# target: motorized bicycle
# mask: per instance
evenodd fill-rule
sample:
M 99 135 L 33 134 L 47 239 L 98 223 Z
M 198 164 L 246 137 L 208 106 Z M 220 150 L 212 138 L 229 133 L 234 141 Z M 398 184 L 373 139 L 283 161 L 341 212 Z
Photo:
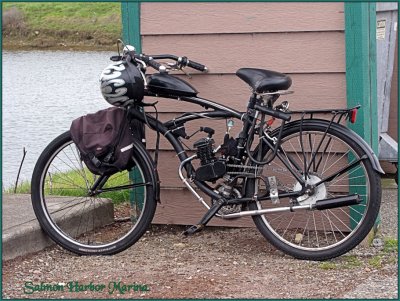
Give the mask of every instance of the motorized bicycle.
M 143 98 L 127 102 L 120 101 L 112 103 L 127 110 L 129 119 L 138 121 L 166 139 L 170 143 L 180 162 L 177 171 L 183 184 L 206 209 L 205 214 L 197 224 L 188 228 L 183 234 L 190 235 L 202 231 L 211 218 L 234 219 L 251 215 L 257 228 L 267 240 L 277 248 L 299 259 L 324 260 L 344 254 L 359 244 L 373 227 L 379 211 L 381 195 L 380 175 L 383 171 L 376 156 L 365 141 L 344 125 L 347 121 L 355 123 L 358 107 L 341 109 L 290 110 L 288 101 L 277 103 L 279 96 L 290 93 L 291 77 L 277 72 L 252 68 L 240 68 L 236 74 L 250 86 L 251 94 L 243 112 L 198 96 L 197 90 L 185 81 L 170 74 L 170 70 L 181 70 L 187 67 L 206 72 L 206 66 L 183 57 L 168 54 L 150 55 L 136 53 L 132 46 L 126 45 L 123 53 L 111 58 L 115 63 L 108 70 L 116 71 L 126 61 L 139 71 L 143 81 Z M 144 140 L 135 139 L 133 143 L 132 165 L 127 169 L 108 175 L 94 175 L 87 169 L 68 131 L 49 144 L 38 160 L 32 178 L 32 202 L 37 217 L 42 227 L 53 240 L 70 251 L 84 255 L 101 255 L 121 252 L 139 240 L 151 223 L 160 197 L 160 184 L 156 161 L 145 148 Z M 200 111 L 188 112 L 167 121 L 159 121 L 157 113 L 147 111 L 149 107 L 157 107 L 148 97 L 165 98 L 172 102 L 193 103 L 204 109 Z M 187 134 L 185 125 L 195 120 L 203 120 L 205 124 L 194 133 Z M 209 120 L 225 120 L 225 126 L 216 130 L 206 125 Z M 195 133 L 198 139 L 191 148 L 185 146 L 184 140 L 191 138 Z M 234 137 L 231 132 L 234 122 L 242 124 L 240 132 Z M 216 131 L 224 132 L 224 140 L 217 143 L 213 137 Z M 146 74 L 150 67 L 157 72 Z

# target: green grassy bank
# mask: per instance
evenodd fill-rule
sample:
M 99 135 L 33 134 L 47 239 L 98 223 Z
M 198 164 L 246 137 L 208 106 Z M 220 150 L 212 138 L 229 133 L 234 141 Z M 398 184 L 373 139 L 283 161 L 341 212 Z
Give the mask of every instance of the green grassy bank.
M 77 170 L 55 173 L 47 176 L 45 180 L 44 192 L 46 196 L 67 196 L 83 198 L 87 196 L 88 190 L 87 192 L 86 179 L 91 187 L 95 180 L 89 170 L 85 168 L 84 170 Z M 136 198 L 144 193 L 144 187 L 136 187 L 138 188 L 124 189 L 101 193 L 98 197 L 111 199 L 114 204 L 123 203 L 130 199 L 132 196 Z M 117 187 L 130 184 L 132 181 L 129 176 L 128 171 L 123 171 L 112 175 L 107 181 L 103 188 Z M 28 181 L 24 181 L 17 186 L 15 193 L 20 194 L 31 194 L 31 183 Z M 3 191 L 4 193 L 9 194 L 14 193 L 14 186 Z M 137 183 L 141 183 L 144 181 L 140 178 L 133 182 Z
M 116 40 L 121 37 L 121 18 L 120 3 L 100 2 L 91 2 L 87 3 L 81 2 L 24 2 L 20 3 L 12 2 L 3 3 L 3 27 L 2 32 L 4 49 L 55 49 L 116 50 Z

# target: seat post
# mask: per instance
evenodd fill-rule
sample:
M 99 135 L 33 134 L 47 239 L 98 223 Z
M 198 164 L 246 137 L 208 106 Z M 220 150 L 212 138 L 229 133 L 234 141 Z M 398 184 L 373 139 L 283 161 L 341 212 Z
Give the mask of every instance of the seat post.
M 256 104 L 257 100 L 257 94 L 253 93 L 250 97 L 247 108 L 246 116 L 247 116 L 245 120 L 243 120 L 243 127 L 241 132 L 239 133 L 238 138 L 238 143 L 237 147 L 238 149 L 238 153 L 236 156 L 237 160 L 238 159 L 242 158 L 244 154 L 244 148 L 245 142 L 247 139 L 248 133 L 252 123 L 253 119 L 255 113 L 254 108 Z
M 247 114 L 249 114 L 249 110 L 253 110 L 255 105 L 257 101 L 257 95 L 256 93 L 252 93 L 252 94 L 249 99 L 247 109 Z

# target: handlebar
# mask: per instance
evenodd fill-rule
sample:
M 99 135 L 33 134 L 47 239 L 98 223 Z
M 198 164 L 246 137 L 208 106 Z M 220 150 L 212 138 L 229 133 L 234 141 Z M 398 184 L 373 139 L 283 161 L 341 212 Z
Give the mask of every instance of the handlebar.
M 179 57 L 175 55 L 167 54 L 153 55 L 137 54 L 130 52 L 129 55 L 133 56 L 134 59 L 139 60 L 143 62 L 161 73 L 167 72 L 167 68 L 163 65 L 156 61 L 160 59 L 170 59 L 176 61 L 176 66 L 179 70 L 186 66 L 199 71 L 204 72 L 208 72 L 208 68 L 204 65 L 190 60 L 186 57 Z M 109 59 L 116 61 L 123 59 L 123 56 L 113 56 Z
M 192 61 L 191 61 L 186 57 L 179 57 L 177 61 L 178 61 L 178 63 L 184 66 L 187 66 L 192 68 L 203 72 L 207 72 L 208 70 L 206 66 L 196 62 Z
M 204 65 L 190 60 L 186 57 L 179 57 L 174 55 L 166 54 L 162 54 L 160 55 L 154 55 L 150 56 L 153 57 L 155 59 L 169 59 L 174 60 L 182 67 L 186 67 L 186 66 L 190 67 L 199 71 L 206 72 L 208 71 L 208 68 Z
M 142 54 L 136 55 L 135 53 L 134 58 L 137 59 L 138 59 L 146 63 L 146 64 L 150 66 L 161 73 L 165 73 L 166 71 L 166 67 L 162 65 L 158 62 L 151 56 L 149 56 Z

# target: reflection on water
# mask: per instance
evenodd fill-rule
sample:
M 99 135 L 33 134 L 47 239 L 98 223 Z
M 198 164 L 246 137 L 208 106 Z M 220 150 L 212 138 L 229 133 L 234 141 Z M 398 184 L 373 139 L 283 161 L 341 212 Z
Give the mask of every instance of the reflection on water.
M 47 144 L 58 135 L 69 129 L 71 121 L 76 117 L 108 107 L 108 103 L 101 96 L 98 80 L 101 72 L 110 62 L 109 57 L 115 53 L 105 52 L 76 52 L 54 51 L 26 51 L 10 52 L 3 52 L 2 61 L 3 72 L 2 85 L 2 171 L 3 188 L 14 184 L 23 154 L 23 146 L 28 151 L 21 171 L 20 179 L 30 180 L 34 165 L 40 154 Z

